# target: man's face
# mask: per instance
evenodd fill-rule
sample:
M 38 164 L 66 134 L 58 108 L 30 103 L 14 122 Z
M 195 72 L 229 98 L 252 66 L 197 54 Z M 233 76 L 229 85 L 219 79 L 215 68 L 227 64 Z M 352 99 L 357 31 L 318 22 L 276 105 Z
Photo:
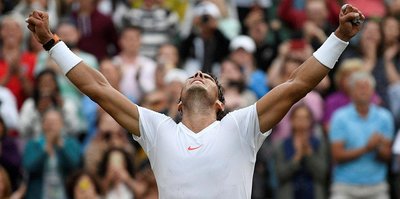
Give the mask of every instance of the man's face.
M 127 29 L 126 31 L 125 29 L 120 38 L 119 44 L 123 51 L 137 51 L 140 49 L 141 39 L 141 34 L 138 30 L 132 29 Z
M 43 119 L 42 124 L 44 133 L 47 138 L 52 138 L 60 136 L 62 128 L 63 128 L 63 119 L 61 113 L 57 111 L 52 110 L 47 112 L 46 113 L 43 117 Z
M 14 20 L 10 18 L 5 18 L 1 25 L 1 30 L 0 34 L 3 41 L 5 43 L 20 44 L 22 41 L 23 34 L 20 26 L 17 21 Z
M 77 28 L 70 24 L 62 24 L 59 28 L 58 26 L 57 32 L 58 36 L 66 43 L 73 45 L 75 45 L 78 43 L 80 36 L 78 31 Z
M 218 87 L 215 80 L 209 75 L 205 73 L 198 71 L 197 73 L 190 77 L 186 81 L 182 90 L 182 101 L 189 98 L 191 94 L 196 96 L 200 94 L 207 99 L 212 103 L 214 103 L 218 98 Z
M 369 104 L 371 100 L 373 93 L 373 88 L 371 84 L 368 80 L 359 80 L 352 86 L 351 91 L 351 95 L 353 102 L 357 104 L 358 103 Z

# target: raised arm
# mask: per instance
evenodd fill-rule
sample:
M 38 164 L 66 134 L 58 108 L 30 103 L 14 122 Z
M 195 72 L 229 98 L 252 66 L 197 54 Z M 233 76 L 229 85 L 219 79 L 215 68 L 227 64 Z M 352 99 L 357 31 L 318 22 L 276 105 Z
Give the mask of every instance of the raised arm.
M 365 18 L 358 9 L 348 4 L 345 9 L 341 11 L 339 18 L 340 24 L 336 31 L 328 39 L 314 54 L 314 55 L 306 60 L 291 76 L 289 80 L 273 89 L 259 100 L 256 106 L 260 124 L 260 129 L 262 132 L 266 132 L 277 124 L 285 115 L 289 111 L 290 107 L 302 98 L 316 86 L 328 73 L 333 66 L 340 55 L 347 45 L 347 43 L 360 29 L 362 25 L 352 22 L 359 17 L 363 21 Z
M 139 115 L 137 106 L 130 101 L 118 91 L 112 87 L 101 73 L 88 66 L 83 62 L 67 48 L 66 48 L 62 42 L 58 42 L 50 51 L 51 56 L 61 67 L 68 78 L 78 89 L 97 103 L 108 113 L 122 126 L 135 135 L 140 136 L 139 125 Z M 34 11 L 26 20 L 29 29 L 41 44 L 45 44 L 53 38 L 53 35 L 49 29 L 48 23 L 49 21 L 47 12 Z

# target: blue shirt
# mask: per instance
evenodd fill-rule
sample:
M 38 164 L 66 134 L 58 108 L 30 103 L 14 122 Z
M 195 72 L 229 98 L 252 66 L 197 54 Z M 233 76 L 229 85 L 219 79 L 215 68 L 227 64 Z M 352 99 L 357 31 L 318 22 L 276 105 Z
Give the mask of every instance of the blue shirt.
M 364 118 L 360 117 L 353 104 L 348 105 L 339 109 L 334 113 L 330 127 L 330 131 L 329 136 L 331 143 L 336 142 L 344 142 L 345 149 L 348 150 L 357 149 L 365 146 L 374 132 L 380 133 L 387 139 L 392 139 L 394 134 L 394 125 L 392 116 L 389 111 L 381 107 L 374 105 L 370 105 L 368 115 Z M 387 167 L 385 163 L 376 159 L 377 155 L 375 151 L 371 151 L 371 152 L 364 154 L 356 159 L 343 163 L 338 164 L 334 167 L 333 174 L 333 178 L 334 182 L 358 185 L 374 185 L 385 181 L 387 172 Z

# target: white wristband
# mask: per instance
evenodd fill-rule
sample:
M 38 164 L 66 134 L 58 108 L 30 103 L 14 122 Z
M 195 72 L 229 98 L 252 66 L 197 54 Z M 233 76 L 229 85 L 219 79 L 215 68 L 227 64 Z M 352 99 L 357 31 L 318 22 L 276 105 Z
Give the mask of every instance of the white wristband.
M 49 54 L 52 59 L 58 64 L 64 73 L 65 74 L 66 74 L 74 67 L 79 63 L 83 60 L 82 59 L 72 52 L 66 45 L 63 41 L 59 41 L 49 50 Z
M 327 39 L 320 47 L 318 50 L 313 53 L 313 55 L 320 63 L 329 68 L 332 69 L 340 56 L 350 42 L 341 41 L 333 32 Z

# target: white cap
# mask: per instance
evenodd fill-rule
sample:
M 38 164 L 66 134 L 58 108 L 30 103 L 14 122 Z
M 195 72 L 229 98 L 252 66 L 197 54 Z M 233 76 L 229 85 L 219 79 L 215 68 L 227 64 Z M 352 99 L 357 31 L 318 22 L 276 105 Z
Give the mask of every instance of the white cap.
M 194 11 L 194 15 L 197 16 L 209 15 L 215 18 L 219 18 L 221 15 L 219 9 L 214 3 L 206 1 L 203 2 L 195 6 Z
M 230 43 L 230 50 L 233 51 L 241 48 L 248 52 L 249 53 L 254 53 L 256 49 L 256 46 L 254 40 L 248 36 L 242 35 L 241 35 L 232 39 L 232 40 Z
M 164 82 L 168 84 L 172 82 L 177 82 L 184 83 L 189 77 L 189 76 L 184 70 L 175 68 L 168 70 L 168 71 L 164 78 Z

